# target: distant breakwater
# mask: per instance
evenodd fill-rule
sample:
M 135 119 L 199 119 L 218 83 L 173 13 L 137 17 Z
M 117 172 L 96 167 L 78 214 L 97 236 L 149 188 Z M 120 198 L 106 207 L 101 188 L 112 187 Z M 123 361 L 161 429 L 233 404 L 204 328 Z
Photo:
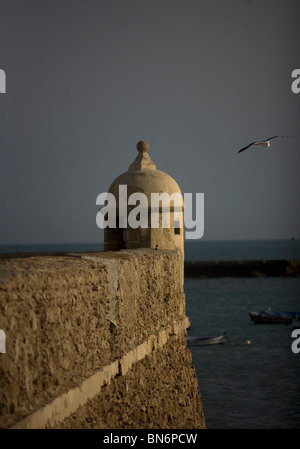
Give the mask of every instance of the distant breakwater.
M 184 268 L 185 277 L 190 278 L 208 278 L 231 277 L 300 277 L 300 260 L 259 260 L 255 261 L 247 260 L 245 261 L 185 261 Z

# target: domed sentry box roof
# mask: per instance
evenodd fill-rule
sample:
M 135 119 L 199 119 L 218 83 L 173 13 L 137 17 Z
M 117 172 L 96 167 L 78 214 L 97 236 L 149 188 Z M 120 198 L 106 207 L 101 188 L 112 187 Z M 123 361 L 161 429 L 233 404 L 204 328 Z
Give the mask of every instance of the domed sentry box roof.
M 134 248 L 177 249 L 183 253 L 183 200 L 180 188 L 175 180 L 165 172 L 158 170 L 148 154 L 149 146 L 147 142 L 141 140 L 137 145 L 138 155 L 127 171 L 115 179 L 108 190 L 116 198 L 116 228 L 106 227 L 104 231 L 104 251 Z M 139 221 L 140 225 L 133 228 L 128 215 L 132 213 Z M 133 193 L 143 193 L 145 201 L 137 201 L 139 196 L 133 197 Z M 138 210 L 144 209 L 139 215 Z M 147 213 L 144 212 L 147 206 Z

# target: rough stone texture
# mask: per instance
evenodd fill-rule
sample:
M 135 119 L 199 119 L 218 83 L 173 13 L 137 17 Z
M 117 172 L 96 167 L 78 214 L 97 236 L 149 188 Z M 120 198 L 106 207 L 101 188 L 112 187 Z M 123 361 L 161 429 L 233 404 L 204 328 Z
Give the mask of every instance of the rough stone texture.
M 144 250 L 97 253 L 52 255 L 0 259 L 0 328 L 6 332 L 6 354 L 0 354 L 0 427 L 10 427 L 26 416 L 70 389 L 75 387 L 98 370 L 113 362 L 171 323 L 185 316 L 185 299 L 182 286 L 180 256 L 176 251 Z M 190 364 L 188 348 L 181 341 L 176 364 L 172 366 L 171 353 L 166 359 L 154 355 L 138 362 L 124 377 L 115 378 L 111 384 L 102 388 L 112 403 L 105 403 L 104 410 L 112 408 L 119 421 L 120 427 L 134 423 L 133 416 L 130 420 L 117 414 L 117 404 L 122 408 L 127 401 L 136 410 L 135 401 L 144 401 L 149 394 L 149 402 L 153 394 L 151 385 L 156 385 L 155 372 L 170 368 L 176 373 L 185 372 L 187 378 L 196 376 Z M 199 414 L 199 394 L 196 387 L 191 387 L 190 394 L 182 386 L 183 395 L 189 394 L 191 413 Z M 138 365 L 150 383 L 145 391 L 139 385 Z M 123 389 L 127 378 L 135 382 L 135 393 Z M 96 404 L 93 408 L 93 420 L 101 428 L 101 411 L 96 419 Z M 179 343 L 175 338 L 169 349 L 176 353 Z M 82 422 L 74 419 L 72 427 L 82 427 Z M 115 417 L 111 423 L 106 419 L 104 425 L 114 427 Z M 175 395 L 174 382 L 171 377 L 169 385 Z M 120 391 L 119 399 L 114 397 L 114 389 Z M 204 420 L 194 416 L 195 423 Z M 182 414 L 186 409 L 181 405 Z
M 57 428 L 81 428 L 124 429 L 197 429 L 205 428 L 205 421 L 202 408 L 195 371 L 191 364 L 191 357 L 190 352 L 186 347 L 185 338 L 173 337 L 166 345 L 136 364 L 126 375 L 114 378 L 109 386 L 103 387 L 100 394 L 61 423 Z

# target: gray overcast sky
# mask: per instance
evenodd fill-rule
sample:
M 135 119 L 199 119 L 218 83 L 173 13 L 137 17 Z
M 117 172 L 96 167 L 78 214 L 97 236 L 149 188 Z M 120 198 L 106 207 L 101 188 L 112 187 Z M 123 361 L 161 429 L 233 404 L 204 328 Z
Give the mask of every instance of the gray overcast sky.
M 136 141 L 147 140 L 150 146 L 150 156 L 159 168 L 174 177 L 184 192 L 205 192 L 205 239 L 252 239 L 300 237 L 299 181 L 300 95 L 292 92 L 292 71 L 300 66 L 300 0 L 97 0 L 43 0 L 0 0 L 0 68 L 6 71 L 7 93 L 0 95 L 0 244 L 68 242 L 96 242 L 103 237 L 96 225 L 96 196 L 107 189 L 116 176 L 125 171 L 136 156 Z M 274 140 L 270 150 L 255 147 L 237 155 L 237 150 L 254 140 L 262 139 L 278 134 L 293 135 L 291 139 Z

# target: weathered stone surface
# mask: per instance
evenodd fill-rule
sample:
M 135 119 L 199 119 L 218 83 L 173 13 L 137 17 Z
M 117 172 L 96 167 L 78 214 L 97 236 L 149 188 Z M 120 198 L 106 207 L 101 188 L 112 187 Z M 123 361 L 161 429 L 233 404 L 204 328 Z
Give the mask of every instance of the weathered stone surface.
M 185 300 L 180 273 L 179 254 L 175 251 L 144 250 L 97 253 L 34 256 L 28 257 L 0 259 L 0 328 L 6 332 L 6 354 L 0 354 L 0 427 L 11 427 L 28 415 L 73 388 L 80 385 L 82 381 L 131 351 L 139 351 L 134 354 L 142 359 L 134 365 L 127 367 L 124 378 L 133 378 L 139 364 L 145 375 L 144 380 L 136 374 L 136 388 L 143 390 L 138 381 L 145 383 L 152 375 L 154 386 L 155 370 L 162 369 L 156 365 L 163 359 L 156 359 L 156 351 L 164 351 L 167 345 L 174 353 L 182 346 L 182 364 L 189 353 L 185 345 L 179 344 L 181 332 L 174 336 L 174 343 L 166 342 L 161 330 L 185 317 Z M 158 343 L 152 357 L 142 354 L 142 343 L 155 334 L 160 334 L 162 349 Z M 113 397 L 114 388 L 120 388 L 123 393 L 124 404 L 134 400 L 133 396 L 126 397 L 122 385 L 121 377 L 113 380 L 111 384 L 103 387 L 109 397 Z M 194 372 L 189 361 L 185 372 L 194 377 Z M 183 369 L 178 360 L 172 369 L 179 372 Z M 115 417 L 110 424 L 107 417 L 104 425 L 114 427 Z M 82 423 L 74 418 L 73 427 L 81 427 Z M 164 365 L 167 372 L 172 360 L 165 360 Z M 153 394 L 149 389 L 140 394 L 144 397 Z M 198 390 L 191 387 L 195 398 L 199 396 Z M 120 425 L 129 425 L 129 420 L 124 418 Z M 197 404 L 194 400 L 194 414 L 198 414 Z M 170 388 L 175 385 L 170 379 Z M 99 418 L 96 424 L 101 427 Z
M 156 168 L 148 153 L 149 146 L 146 141 L 140 141 L 137 145 L 138 155 L 127 171 L 116 178 L 109 187 L 108 192 L 115 198 L 116 214 L 116 226 L 112 228 L 109 224 L 104 230 L 104 251 L 116 251 L 123 249 L 150 248 L 164 250 L 178 250 L 182 255 L 181 265 L 182 273 L 181 278 L 183 282 L 184 233 L 183 228 L 183 215 L 184 205 L 182 193 L 176 181 L 168 174 Z M 132 194 L 143 194 L 143 223 L 142 227 L 132 227 L 129 218 L 135 208 L 133 204 L 128 202 Z M 114 202 L 106 206 L 114 209 Z M 124 218 L 127 214 L 127 223 L 124 223 Z M 121 219 L 122 227 L 117 225 Z
M 124 376 L 114 378 L 109 386 L 105 386 L 99 395 L 78 410 L 57 427 L 62 428 L 81 428 L 124 429 L 198 429 L 205 428 L 205 421 L 200 397 L 198 391 L 198 384 L 194 369 L 191 364 L 191 353 L 187 350 L 184 337 L 180 339 L 174 337 L 162 348 L 157 350 L 151 355 L 139 362 Z

